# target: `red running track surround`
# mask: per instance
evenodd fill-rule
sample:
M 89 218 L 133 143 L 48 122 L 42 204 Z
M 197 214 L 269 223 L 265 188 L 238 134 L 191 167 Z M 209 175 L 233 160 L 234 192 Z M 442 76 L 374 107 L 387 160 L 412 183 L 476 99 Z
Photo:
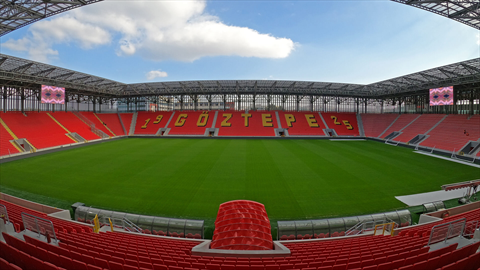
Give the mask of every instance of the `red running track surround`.
M 125 134 L 121 125 L 120 120 L 120 119 L 117 113 L 97 113 L 96 115 L 105 123 L 106 123 L 108 128 L 116 135 L 118 136 L 125 135 Z
M 115 134 L 112 134 L 95 115 L 95 113 L 91 112 L 79 112 L 89 120 L 95 124 L 95 128 L 96 128 L 102 131 L 109 136 L 115 136 Z
M 288 134 L 293 136 L 298 135 L 324 136 L 325 136 L 323 129 L 326 128 L 318 113 L 319 112 L 288 112 L 278 111 L 279 116 L 282 128 L 288 129 Z
M 450 151 L 457 150 L 455 151 L 460 151 L 463 146 L 469 141 L 477 141 L 480 137 L 480 115 L 475 115 L 468 119 L 469 115 L 448 115 L 438 126 L 429 133 L 429 137 L 420 144 L 421 146 L 433 147 Z M 468 136 L 464 134 L 464 130 L 467 130 Z
M 420 115 L 416 114 L 402 114 L 393 124 L 382 136 L 382 138 L 384 138 L 390 134 L 395 131 L 399 131 L 414 120 L 416 118 Z
M 133 114 L 134 113 L 120 113 L 121 119 L 123 123 L 126 130 L 127 134 L 124 135 L 129 135 L 130 127 L 132 122 Z
M 219 130 L 218 136 L 275 136 L 274 128 L 278 128 L 277 120 L 274 111 L 249 111 L 248 113 L 237 111 L 218 111 L 217 119 L 215 127 L 220 129 Z
M 355 113 L 349 113 L 321 112 L 322 115 L 327 125 L 331 129 L 335 129 L 337 135 L 342 136 L 359 136 L 359 132 L 356 115 Z
M 215 224 L 215 229 L 211 244 L 211 249 L 238 250 L 273 250 L 273 242 L 271 232 L 271 228 L 267 213 L 263 204 L 257 202 L 245 200 L 237 200 L 224 203 L 220 205 Z
M 426 133 L 430 129 L 442 119 L 446 115 L 438 114 L 423 114 L 411 124 L 403 130 L 401 134 L 393 139 L 394 141 L 407 142 L 414 138 L 415 136 Z
M 51 118 L 47 114 L 46 112 L 26 112 L 27 116 L 25 116 L 20 112 L 8 112 L 6 113 L 1 113 L 0 116 L 6 124 L 18 138 L 26 138 L 35 148 L 39 149 L 74 143 L 76 142 L 64 134 L 68 133 Z
M 3 126 L 4 125 L 0 125 L 0 156 L 18 153 L 20 152 L 14 147 L 10 141 L 10 140 L 14 140 L 14 139 L 7 131 Z
M 138 112 L 135 127 L 134 134 L 143 135 L 155 135 L 159 129 L 165 127 L 173 112 Z
M 362 121 L 365 134 L 366 137 L 379 137 L 398 116 L 398 114 L 361 114 Z
M 214 111 L 176 111 L 168 127 L 170 128 L 169 135 L 204 135 L 207 128 L 211 128 L 214 119 L 215 113 Z
M 91 140 L 100 139 L 100 137 L 95 134 L 91 131 L 90 127 L 79 118 L 71 112 L 50 112 L 51 115 L 66 128 L 71 132 L 75 132 L 81 136 L 83 138 L 87 140 Z

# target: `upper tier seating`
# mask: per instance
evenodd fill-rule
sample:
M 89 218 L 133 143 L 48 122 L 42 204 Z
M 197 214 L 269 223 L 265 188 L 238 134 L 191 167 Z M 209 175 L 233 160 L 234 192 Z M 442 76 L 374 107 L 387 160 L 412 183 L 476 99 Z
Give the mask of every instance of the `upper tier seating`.
M 321 136 L 325 136 L 323 129 L 326 128 L 318 113 L 319 112 L 288 112 L 278 111 L 282 128 L 288 129 L 288 134 L 294 136 L 298 135 Z
M 129 135 L 130 128 L 132 121 L 133 113 L 120 113 L 121 119 L 123 123 L 126 130 L 127 134 L 124 135 Z
M 398 114 L 361 114 L 363 126 L 365 134 L 365 136 L 370 137 L 379 137 L 385 129 L 387 129 L 390 124 L 398 117 Z
M 66 128 L 71 132 L 75 132 L 81 136 L 83 138 L 87 140 L 92 140 L 99 139 L 101 138 L 92 132 L 90 127 L 79 118 L 71 112 L 51 112 L 53 113 L 49 113 Z
M 107 127 L 105 127 L 103 123 L 98 117 L 95 113 L 91 112 L 79 112 L 89 120 L 95 124 L 95 128 L 96 128 L 102 131 L 109 136 L 115 136 L 115 134 L 110 131 Z
M 469 115 L 448 115 L 442 122 L 429 133 L 429 137 L 419 145 L 438 148 L 450 151 L 454 150 L 458 151 L 469 141 L 477 141 L 480 137 L 480 115 L 475 115 L 468 119 Z M 464 130 L 467 130 L 468 136 L 464 134 Z
M 359 136 L 359 130 L 357 122 L 356 113 L 349 113 L 321 112 L 322 115 L 327 125 L 331 129 L 335 129 L 337 135 L 342 136 Z
M 168 127 L 170 128 L 169 135 L 204 135 L 207 128 L 211 128 L 214 119 L 215 113 L 214 111 L 176 111 Z
M 394 141 L 407 142 L 414 138 L 417 135 L 426 133 L 430 129 L 442 119 L 446 115 L 434 114 L 423 114 L 410 125 L 403 130 L 401 134 L 393 139 Z
M 125 135 L 125 133 L 123 130 L 118 114 L 114 113 L 97 113 L 96 115 L 100 118 L 113 133 L 118 136 Z
M 402 114 L 393 124 L 382 136 L 382 138 L 384 138 L 390 134 L 395 131 L 399 131 L 414 120 L 416 118 L 420 115 L 416 114 Z
M 0 116 L 6 124 L 18 138 L 25 138 L 35 147 L 39 149 L 74 143 L 76 142 L 66 135 L 68 132 L 59 125 L 45 112 L 27 112 L 25 117 L 21 112 L 8 112 L 0 114 Z
M 6 129 L 0 123 L 0 156 L 12 154 L 19 153 L 18 149 L 14 147 L 10 141 L 14 139 Z
M 237 111 L 218 111 L 217 121 L 214 127 L 219 128 L 218 136 L 275 136 L 274 128 L 278 128 L 277 120 L 274 111 L 249 111 L 248 113 Z
M 165 127 L 171 116 L 173 112 L 165 112 L 138 112 L 138 115 L 136 121 L 134 134 L 147 135 L 152 135 L 156 134 L 159 129 Z

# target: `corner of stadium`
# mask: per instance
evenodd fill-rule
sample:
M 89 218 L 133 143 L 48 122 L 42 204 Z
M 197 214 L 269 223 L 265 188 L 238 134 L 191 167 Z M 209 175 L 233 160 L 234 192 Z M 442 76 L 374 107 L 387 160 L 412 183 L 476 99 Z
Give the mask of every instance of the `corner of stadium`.
M 0 269 L 145 270 L 362 270 L 480 270 L 480 160 L 480 57 L 368 84 L 275 80 L 208 80 L 125 83 L 0 53 Z M 0 36 L 54 15 L 102 0 L 62 1 L 0 1 Z M 391 0 L 425 10 L 480 30 L 480 4 L 476 1 L 457 1 Z

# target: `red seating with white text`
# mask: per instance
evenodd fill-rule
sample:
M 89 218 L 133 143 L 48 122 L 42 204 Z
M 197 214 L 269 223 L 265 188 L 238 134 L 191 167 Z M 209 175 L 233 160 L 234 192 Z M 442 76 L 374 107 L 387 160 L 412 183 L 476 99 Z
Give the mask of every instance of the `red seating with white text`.
M 282 128 L 288 129 L 288 134 L 294 136 L 296 135 L 325 136 L 323 129 L 326 128 L 318 113 L 319 112 L 288 112 L 278 111 Z
M 206 129 L 211 127 L 214 119 L 215 113 L 214 111 L 176 111 L 171 122 L 169 124 L 168 128 L 170 128 L 169 135 L 205 135 Z
M 277 120 L 274 111 L 249 111 L 248 113 L 237 111 L 218 111 L 217 121 L 215 127 L 219 129 L 219 136 L 275 136 L 274 128 L 278 128 Z
M 105 127 L 103 123 L 98 117 L 95 113 L 91 112 L 79 112 L 89 120 L 95 124 L 95 128 L 102 130 L 103 132 L 109 136 L 116 136 L 106 127 Z
M 8 112 L 6 113 L 2 113 L 0 117 L 13 132 L 19 138 L 25 138 L 35 147 L 39 149 L 74 143 L 76 142 L 68 137 L 66 131 L 59 125 L 45 112 L 27 112 L 25 117 L 21 112 Z
M 426 133 L 430 129 L 442 119 L 446 115 L 436 114 L 423 114 L 411 124 L 402 131 L 402 134 L 394 138 L 395 141 L 406 142 L 410 141 L 412 139 L 417 135 Z
M 365 135 L 367 137 L 379 137 L 385 129 L 387 129 L 390 124 L 398 117 L 398 114 L 361 114 L 362 121 Z
M 165 127 L 173 112 L 165 112 L 138 112 L 136 121 L 134 134 L 145 135 L 152 135 L 156 134 L 159 129 Z
M 91 140 L 100 139 L 100 137 L 95 134 L 91 131 L 90 127 L 79 118 L 71 112 L 54 112 L 50 114 L 66 128 L 71 132 L 74 132 L 78 134 L 83 138 L 87 140 Z
M 339 136 L 359 136 L 359 132 L 356 115 L 355 113 L 343 113 L 321 112 L 322 115 L 329 128 L 334 129 Z
M 122 128 L 118 114 L 114 113 L 97 113 L 97 115 L 107 126 L 116 136 L 125 135 L 125 133 Z

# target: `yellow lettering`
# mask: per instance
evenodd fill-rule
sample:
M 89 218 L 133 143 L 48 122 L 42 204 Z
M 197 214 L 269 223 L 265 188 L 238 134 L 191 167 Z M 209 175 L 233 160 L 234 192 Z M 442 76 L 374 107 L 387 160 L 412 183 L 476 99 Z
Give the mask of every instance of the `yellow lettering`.
M 296 121 L 295 117 L 293 116 L 295 115 L 289 114 L 285 114 L 285 119 L 288 127 L 292 127 L 294 125 L 291 123 L 295 123 Z
M 319 127 L 319 126 L 316 119 L 315 118 L 313 114 L 306 114 L 305 116 L 308 123 L 310 127 L 316 128 Z
M 245 120 L 244 124 L 246 128 L 247 127 L 249 126 L 249 118 L 253 115 L 249 114 L 241 114 L 241 115 Z
M 332 119 L 334 120 L 334 124 L 337 125 L 341 125 L 341 123 L 337 121 L 337 117 L 332 115 L 331 118 Z
M 150 122 L 150 118 L 149 118 L 145 120 L 145 124 L 142 126 L 141 127 L 142 129 L 146 129 L 149 122 Z
M 272 118 L 271 119 L 272 115 L 270 114 L 262 114 L 262 123 L 264 127 L 273 127 Z
M 157 124 L 160 123 L 163 117 L 163 115 L 159 115 L 156 117 L 156 121 L 153 122 L 153 124 Z
M 174 125 L 177 127 L 182 127 L 184 125 L 188 115 L 186 114 L 180 114 L 177 119 Z
M 199 127 L 203 127 L 207 125 L 208 120 L 209 116 L 208 113 L 203 112 L 202 115 L 201 113 L 197 122 L 197 126 Z
M 224 118 L 224 119 L 221 123 L 221 127 L 231 127 L 231 123 L 228 123 L 228 121 L 232 118 L 232 114 L 230 113 L 225 113 L 222 115 Z
M 341 122 L 343 122 L 347 129 L 348 130 L 353 130 L 353 126 L 350 124 L 348 120 L 344 120 Z

